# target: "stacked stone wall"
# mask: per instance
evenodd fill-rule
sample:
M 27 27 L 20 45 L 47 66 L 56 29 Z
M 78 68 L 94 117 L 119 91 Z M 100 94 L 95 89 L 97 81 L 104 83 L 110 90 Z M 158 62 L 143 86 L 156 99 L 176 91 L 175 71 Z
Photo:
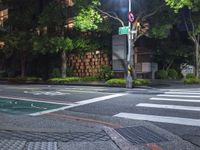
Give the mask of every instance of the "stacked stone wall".
M 110 65 L 108 57 L 108 55 L 104 53 L 88 52 L 84 54 L 72 54 L 68 56 L 68 65 L 71 69 L 72 67 L 72 72 L 73 76 L 81 77 L 92 76 L 97 76 L 99 71 L 100 71 L 101 66 L 108 65 Z

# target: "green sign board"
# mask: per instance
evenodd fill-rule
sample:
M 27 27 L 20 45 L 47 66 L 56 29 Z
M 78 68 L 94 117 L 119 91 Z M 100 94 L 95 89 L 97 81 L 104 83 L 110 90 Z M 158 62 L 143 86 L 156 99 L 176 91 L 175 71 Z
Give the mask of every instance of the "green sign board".
M 127 26 L 123 26 L 125 27 L 119 27 L 119 35 L 121 35 L 128 34 L 129 30 L 129 27 Z

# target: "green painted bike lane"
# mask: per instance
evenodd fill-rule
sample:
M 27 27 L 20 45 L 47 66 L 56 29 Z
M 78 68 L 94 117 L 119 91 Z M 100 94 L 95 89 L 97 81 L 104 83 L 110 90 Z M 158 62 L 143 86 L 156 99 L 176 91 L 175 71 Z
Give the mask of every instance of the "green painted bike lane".
M 11 114 L 22 115 L 27 115 L 33 113 L 35 113 L 48 110 L 60 108 L 68 105 L 55 104 L 42 102 L 28 101 L 18 99 L 0 98 L 0 112 Z

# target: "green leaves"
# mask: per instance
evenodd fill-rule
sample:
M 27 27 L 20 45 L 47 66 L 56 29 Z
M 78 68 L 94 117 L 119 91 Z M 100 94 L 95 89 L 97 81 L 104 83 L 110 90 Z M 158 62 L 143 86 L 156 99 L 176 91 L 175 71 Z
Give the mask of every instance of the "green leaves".
M 101 16 L 98 11 L 97 11 L 91 7 L 87 7 L 89 8 L 84 8 L 79 12 L 78 16 L 76 16 L 74 20 L 75 24 L 75 27 L 81 30 L 81 31 L 94 30 L 98 29 L 98 25 L 101 23 L 102 23 L 103 20 Z
M 62 50 L 67 51 L 65 52 L 70 51 L 73 49 L 73 44 L 71 39 L 67 37 L 68 38 L 60 37 L 54 37 L 50 39 L 50 43 L 55 51 L 58 52 Z
M 33 47 L 35 51 L 38 51 L 44 54 L 48 52 L 59 52 L 63 50 L 67 52 L 68 52 L 74 49 L 73 43 L 71 39 L 67 37 L 66 38 L 64 37 L 53 37 L 49 38 L 48 36 L 42 36 L 40 37 L 36 37 L 34 38 Z
M 169 36 L 170 30 L 171 28 L 172 30 L 172 24 L 164 24 L 160 25 L 162 24 L 158 24 L 156 25 L 155 25 L 151 28 L 150 33 L 151 37 L 156 37 L 154 38 L 160 39 L 167 38 Z
M 43 11 L 39 18 L 39 24 L 43 26 L 52 25 L 57 25 L 55 26 L 63 25 L 65 21 L 66 16 L 65 15 L 66 8 L 60 3 L 56 1 L 51 2 L 47 7 L 46 5 L 46 7 Z
M 177 11 L 185 6 L 189 7 L 188 8 L 193 10 L 194 11 L 198 11 L 200 8 L 200 0 L 165 0 L 166 4 L 170 6 L 170 7 L 174 9 L 175 12 L 179 12 Z

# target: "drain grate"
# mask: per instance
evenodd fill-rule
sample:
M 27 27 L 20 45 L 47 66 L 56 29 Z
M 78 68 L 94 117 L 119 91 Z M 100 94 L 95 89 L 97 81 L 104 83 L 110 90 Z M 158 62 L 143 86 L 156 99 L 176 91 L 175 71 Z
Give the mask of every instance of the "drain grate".
M 132 143 L 134 145 L 140 144 L 157 143 L 161 142 L 168 141 L 167 139 L 152 131 L 142 126 L 138 126 L 134 127 L 130 127 L 115 129 L 116 131 L 126 139 Z
M 110 137 L 104 131 L 94 132 L 69 132 L 63 133 L 53 132 L 49 133 L 45 132 L 32 132 L 16 131 L 2 130 L 4 131 L 0 131 L 0 140 L 6 139 L 13 140 L 17 140 L 31 142 L 58 142 L 56 141 L 64 142 L 72 142 L 70 141 L 77 142 L 87 142 L 104 141 L 109 141 L 110 139 Z

